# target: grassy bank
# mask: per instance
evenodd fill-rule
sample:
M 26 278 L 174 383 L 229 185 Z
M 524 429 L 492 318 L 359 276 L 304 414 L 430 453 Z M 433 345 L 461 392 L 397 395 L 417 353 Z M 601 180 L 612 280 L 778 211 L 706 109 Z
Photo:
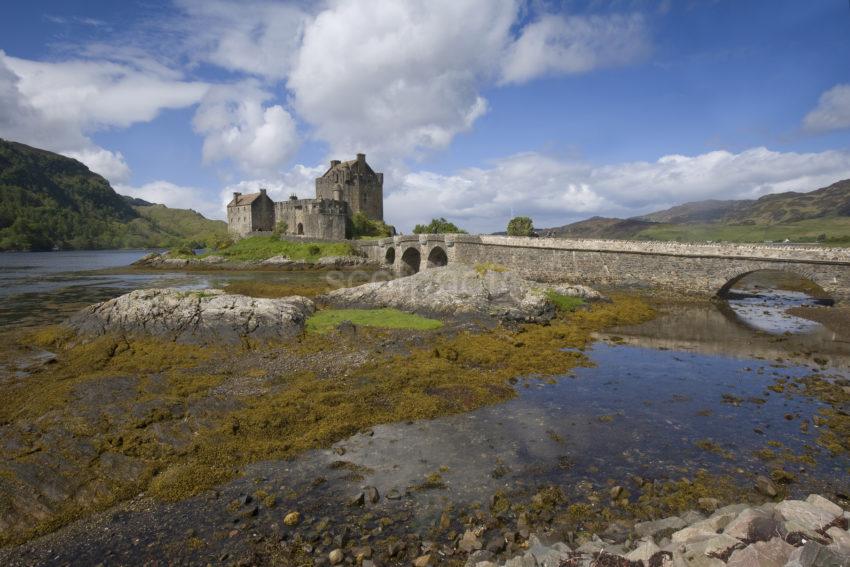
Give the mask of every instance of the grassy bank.
M 273 236 L 256 236 L 239 240 L 225 248 L 209 252 L 198 256 L 202 258 L 208 256 L 221 256 L 233 261 L 259 261 L 278 256 L 286 256 L 293 260 L 315 261 L 323 257 L 355 255 L 355 251 L 351 244 L 343 242 L 299 242 L 283 240 Z M 172 252 L 173 256 L 194 257 L 187 252 Z

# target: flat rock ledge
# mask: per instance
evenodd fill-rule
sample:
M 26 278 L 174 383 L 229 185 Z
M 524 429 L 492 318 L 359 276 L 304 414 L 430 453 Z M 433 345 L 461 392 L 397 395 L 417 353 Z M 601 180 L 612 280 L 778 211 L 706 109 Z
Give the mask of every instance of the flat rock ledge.
M 354 287 L 335 290 L 322 296 L 320 300 L 337 307 L 360 307 L 373 308 L 390 307 L 405 311 L 427 315 L 446 316 L 488 316 L 506 320 L 529 322 L 540 322 L 552 319 L 556 308 L 547 297 L 548 290 L 564 295 L 589 300 L 603 299 L 599 293 L 587 287 L 567 285 L 547 285 L 526 280 L 511 271 L 486 271 L 482 273 L 470 267 L 461 265 L 450 265 L 445 267 L 431 268 L 413 275 L 389 281 L 374 282 Z
M 299 296 L 276 299 L 255 298 L 227 293 L 216 289 L 189 291 L 170 288 L 137 290 L 116 298 L 87 307 L 69 319 L 67 323 L 81 337 L 95 337 L 110 333 L 151 336 L 192 343 L 225 342 L 238 342 L 245 338 L 266 340 L 291 338 L 302 332 L 307 318 L 315 311 L 314 303 L 309 299 Z
M 494 555 L 480 544 L 472 531 L 465 535 L 467 546 L 472 550 L 465 567 L 560 567 L 850 567 L 850 514 L 826 498 L 818 495 L 811 495 L 805 500 L 789 500 L 752 507 L 744 504 L 726 506 L 707 516 L 693 510 L 679 516 L 636 524 L 630 536 L 619 542 L 603 539 L 597 536 L 574 542 L 573 547 L 544 535 L 528 537 L 526 552 L 504 561 L 497 562 Z
M 322 257 L 315 261 L 299 260 L 294 260 L 286 256 L 276 256 L 262 260 L 252 260 L 242 261 L 232 260 L 220 255 L 212 255 L 200 257 L 188 257 L 181 256 L 173 257 L 166 253 L 151 253 L 134 262 L 133 266 L 144 268 L 163 269 L 180 269 L 189 268 L 200 269 L 243 270 L 276 268 L 285 270 L 296 269 L 335 269 L 361 266 L 369 263 L 368 259 L 358 256 L 336 256 Z

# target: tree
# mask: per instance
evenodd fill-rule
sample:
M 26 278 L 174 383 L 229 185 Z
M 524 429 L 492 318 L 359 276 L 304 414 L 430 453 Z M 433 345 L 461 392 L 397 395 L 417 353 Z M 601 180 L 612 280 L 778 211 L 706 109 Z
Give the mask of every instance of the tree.
M 288 230 L 288 224 L 284 221 L 279 221 L 275 226 L 273 232 L 273 236 L 279 236 L 287 234 Z
M 369 219 L 363 212 L 358 212 L 353 215 L 351 223 L 351 235 L 353 238 L 368 237 L 389 237 L 394 235 L 394 228 L 386 224 L 382 221 Z
M 518 216 L 510 220 L 507 226 L 507 232 L 508 236 L 526 236 L 524 237 L 532 236 L 534 232 L 532 219 L 524 216 Z
M 424 225 L 418 224 L 414 227 L 413 232 L 415 234 L 453 234 L 466 234 L 467 232 L 444 218 L 440 217 L 431 220 L 430 224 Z

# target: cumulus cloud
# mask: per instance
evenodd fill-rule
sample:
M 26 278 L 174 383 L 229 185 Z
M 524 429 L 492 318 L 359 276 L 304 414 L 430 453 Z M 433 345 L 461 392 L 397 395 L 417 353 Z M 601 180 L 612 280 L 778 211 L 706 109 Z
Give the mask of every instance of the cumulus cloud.
M 164 109 L 186 107 L 199 101 L 209 87 L 205 83 L 183 81 L 138 70 L 126 65 L 102 61 L 75 60 L 60 62 L 40 62 L 4 56 L 6 65 L 19 77 L 18 89 L 23 97 L 48 120 L 60 121 L 78 125 L 82 131 L 92 131 L 107 127 L 126 127 L 138 122 L 149 122 Z
M 850 128 L 850 84 L 839 84 L 822 94 L 816 107 L 804 118 L 804 128 L 813 131 L 823 131 Z
M 361 149 L 381 156 L 410 154 L 419 150 L 445 147 L 455 135 L 469 128 L 487 109 L 486 100 L 478 93 L 482 84 L 496 73 L 499 58 L 518 12 L 518 2 L 493 2 L 489 0 L 418 0 L 402 3 L 389 0 L 340 0 L 316 16 L 305 28 L 303 41 L 287 85 L 293 93 L 295 110 L 316 128 L 316 136 L 329 142 L 334 153 L 349 154 Z
M 608 16 L 577 16 L 545 15 L 538 20 L 524 27 L 519 37 L 509 48 L 503 64 L 501 81 L 505 83 L 522 83 L 540 76 L 581 73 L 597 68 L 626 64 L 643 57 L 649 50 L 649 38 L 644 18 L 638 14 L 615 14 Z
M 294 118 L 280 105 L 270 105 L 264 104 L 273 96 L 253 82 L 249 81 L 238 84 L 212 87 L 202 101 L 193 120 L 194 129 L 204 136 L 203 157 L 207 163 L 231 158 L 244 172 L 253 173 L 271 171 L 287 161 L 298 147 L 298 137 Z
M 185 44 L 194 59 L 212 64 L 228 70 L 247 73 L 271 79 L 283 79 L 290 69 L 301 40 L 301 35 L 309 14 L 297 4 L 264 1 L 256 2 L 236 2 L 221 0 L 180 0 L 176 3 L 185 12 Z
M 114 152 L 98 147 L 94 147 L 76 151 L 66 151 L 62 153 L 67 156 L 76 159 L 88 166 L 90 170 L 103 176 L 112 183 L 123 183 L 129 180 L 131 171 L 123 156 L 120 152 Z
M 270 177 L 245 180 L 229 185 L 222 190 L 219 197 L 221 214 L 225 215 L 226 205 L 232 198 L 234 192 L 239 192 L 244 194 L 257 192 L 261 189 L 266 189 L 270 197 L 276 201 L 287 200 L 292 194 L 302 198 L 315 198 L 315 179 L 323 174 L 328 166 L 317 165 L 312 167 L 299 164 L 287 170 Z
M 158 180 L 139 186 L 134 186 L 123 184 L 117 184 L 114 188 L 118 193 L 143 199 L 152 203 L 163 204 L 171 208 L 193 209 L 208 218 L 217 219 L 222 219 L 226 218 L 224 210 L 220 203 L 210 200 L 206 192 L 202 189 L 189 186 L 182 186 L 166 181 Z
M 766 194 L 793 190 L 808 191 L 850 176 L 850 151 L 828 151 L 817 153 L 776 152 L 760 147 L 737 153 L 718 151 L 693 156 L 669 155 L 652 162 L 632 162 L 603 166 L 558 159 L 535 153 L 519 154 L 495 161 L 490 168 L 468 168 L 451 175 L 422 172 L 408 173 L 393 181 L 398 188 L 386 197 L 385 208 L 388 221 L 407 231 L 416 223 L 426 222 L 436 216 L 448 217 L 470 230 L 487 232 L 502 230 L 512 214 L 532 216 L 538 226 L 557 226 L 594 215 L 628 217 L 694 200 L 756 198 Z
M 182 107 L 196 103 L 207 89 L 206 84 L 179 80 L 171 76 L 163 76 L 130 66 L 108 62 L 75 60 L 57 63 L 36 62 L 8 56 L 0 50 L 0 136 L 65 154 L 81 161 L 114 183 L 128 180 L 130 170 L 122 155 L 97 146 L 88 136 L 93 132 L 112 127 L 125 127 L 138 122 L 151 121 L 162 109 Z

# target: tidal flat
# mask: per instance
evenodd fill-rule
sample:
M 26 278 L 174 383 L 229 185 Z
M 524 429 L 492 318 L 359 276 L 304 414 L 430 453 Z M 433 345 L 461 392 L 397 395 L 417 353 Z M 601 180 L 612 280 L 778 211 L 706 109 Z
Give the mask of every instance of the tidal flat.
M 786 309 L 822 309 L 786 297 L 765 299 L 762 305 L 673 300 L 613 289 L 612 300 L 562 311 L 549 325 L 478 325 L 468 320 L 429 330 L 365 328 L 305 334 L 291 343 L 203 346 L 112 336 L 82 343 L 47 319 L 5 333 L 0 358 L 3 398 L 0 402 L 0 521 L 4 538 L 0 558 L 4 564 L 195 563 L 322 564 L 335 548 L 353 559 L 366 553 L 379 563 L 408 563 L 428 550 L 450 565 L 466 562 L 460 536 L 474 527 L 484 544 L 503 534 L 495 557 L 511 557 L 530 533 L 544 533 L 577 546 L 599 533 L 616 540 L 637 522 L 723 505 L 821 493 L 847 508 L 850 482 L 848 419 L 850 350 L 843 336 L 820 325 L 801 332 Z M 759 476 L 770 480 L 775 496 L 754 489 Z

